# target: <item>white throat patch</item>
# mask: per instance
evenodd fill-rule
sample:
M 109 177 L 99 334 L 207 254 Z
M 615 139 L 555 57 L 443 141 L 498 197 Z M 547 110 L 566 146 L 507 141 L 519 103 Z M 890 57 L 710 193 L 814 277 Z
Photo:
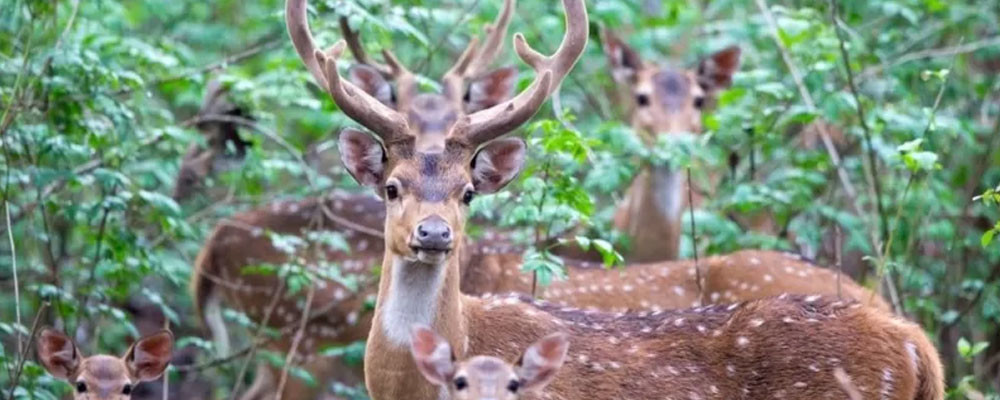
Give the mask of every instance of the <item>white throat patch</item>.
M 411 329 L 414 324 L 421 324 L 427 326 L 433 326 L 439 291 L 443 283 L 446 268 L 442 265 L 433 266 L 425 265 L 414 265 L 407 261 L 397 258 L 392 266 L 392 279 L 383 312 L 381 313 L 383 332 L 393 344 L 408 349 L 410 345 Z
M 660 214 L 669 220 L 679 220 L 683 209 L 686 192 L 685 184 L 686 178 L 683 172 L 673 170 L 672 168 L 664 166 L 665 167 L 655 167 L 650 172 L 651 186 L 654 193 L 655 205 Z

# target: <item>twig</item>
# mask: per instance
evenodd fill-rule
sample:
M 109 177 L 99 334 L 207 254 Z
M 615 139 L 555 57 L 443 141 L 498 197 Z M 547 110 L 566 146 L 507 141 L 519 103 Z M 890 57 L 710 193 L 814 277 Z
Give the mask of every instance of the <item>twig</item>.
M 838 4 L 837 0 L 830 0 L 831 18 L 836 35 L 839 41 L 839 47 L 847 77 L 850 90 L 855 101 L 856 110 L 866 143 L 869 167 L 872 176 L 871 181 L 874 192 L 874 200 L 879 219 L 881 235 L 879 239 L 884 240 L 888 235 L 888 224 L 882 199 L 882 194 L 875 151 L 873 146 L 871 130 L 868 125 L 864 110 L 855 80 L 854 74 L 850 64 L 850 57 L 846 45 L 846 41 L 840 28 Z
M 841 281 L 843 273 L 842 255 L 843 247 L 843 235 L 841 227 L 838 222 L 834 221 L 834 227 L 835 231 L 834 236 L 834 242 L 835 264 L 837 271 L 836 279 L 837 289 L 837 297 L 842 298 L 842 290 Z
M 863 81 L 880 72 L 911 62 L 923 59 L 947 57 L 974 52 L 983 49 L 993 47 L 1000 46 L 1000 36 L 996 36 L 989 38 L 980 40 L 966 44 L 949 47 L 923 50 L 896 57 L 887 65 L 881 65 L 865 69 L 858 77 L 858 81 Z
M 315 285 L 311 285 L 307 294 L 307 298 L 301 318 L 299 327 L 294 337 L 290 348 L 287 353 L 275 394 L 275 400 L 281 400 L 283 391 L 287 381 L 289 367 L 293 362 L 299 346 L 304 335 L 310 314 L 310 310 L 314 299 L 315 289 Z
M 275 48 L 284 43 L 285 39 L 281 33 L 274 33 L 267 36 L 261 41 L 242 51 L 207 65 L 175 75 L 146 82 L 143 86 L 158 85 L 185 79 L 195 75 L 208 72 L 222 68 L 232 64 L 236 64 L 253 57 L 262 52 L 270 49 Z M 126 87 L 112 93 L 113 96 L 128 94 L 136 90 L 134 87 Z
M 705 304 L 704 299 L 703 278 L 702 278 L 697 245 L 697 236 L 696 225 L 694 217 L 694 208 L 691 172 L 691 167 L 686 167 L 687 179 L 688 207 L 690 218 L 692 245 L 694 258 L 696 277 L 696 282 L 699 294 L 698 300 L 700 306 Z
M 266 327 L 277 306 L 284 294 L 285 286 L 281 280 L 277 280 L 275 290 L 270 303 L 265 314 L 264 318 L 258 326 L 252 337 L 251 345 L 245 354 L 247 355 L 242 364 L 235 383 L 230 394 L 229 400 L 236 400 L 249 365 L 255 356 L 257 349 L 260 344 L 258 339 L 261 335 Z
M 28 356 L 27 352 L 31 348 L 30 343 L 34 341 L 34 337 L 38 330 L 41 317 L 49 307 L 49 303 L 44 301 L 37 312 L 33 322 L 32 327 L 29 333 L 28 341 L 29 345 L 22 350 L 19 350 L 19 360 L 10 385 L 11 389 L 8 395 L 8 400 L 13 400 L 19 380 Z
M 814 112 L 818 109 L 814 100 L 804 84 L 801 73 L 792 59 L 790 54 L 783 44 L 778 34 L 778 26 L 765 0 L 755 0 L 770 28 L 770 32 L 791 75 L 806 105 L 810 111 Z M 837 171 L 840 183 L 849 199 L 849 203 L 858 215 L 863 215 L 857 203 L 857 196 L 856 191 L 846 171 L 843 166 L 841 158 L 825 125 L 818 125 L 817 129 L 827 152 Z
M 945 324 L 944 328 L 947 329 L 956 326 L 978 303 L 986 289 L 990 286 L 990 282 L 1000 278 L 1000 264 L 994 265 L 994 267 L 989 276 L 983 281 L 983 285 L 979 288 L 974 296 L 958 314 L 956 318 Z
M 22 323 L 21 319 L 20 302 L 19 286 L 17 260 L 15 242 L 13 236 L 13 230 L 11 226 L 10 207 L 10 203 L 5 201 L 5 213 L 8 237 L 10 246 L 11 256 L 13 282 L 14 286 L 15 308 L 16 321 L 18 328 L 16 336 L 17 338 L 17 347 L 19 354 L 22 350 L 23 345 L 21 339 L 20 328 Z

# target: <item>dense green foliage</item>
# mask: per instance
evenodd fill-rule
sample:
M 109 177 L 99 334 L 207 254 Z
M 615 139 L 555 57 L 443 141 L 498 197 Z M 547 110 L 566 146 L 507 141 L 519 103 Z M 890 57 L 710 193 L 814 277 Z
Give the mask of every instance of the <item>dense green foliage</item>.
M 687 225 L 682 255 L 726 253 L 740 248 L 817 249 L 838 225 L 845 250 L 866 256 L 853 273 L 871 287 L 882 286 L 890 299 L 929 332 L 941 350 L 954 399 L 1000 391 L 1000 162 L 1000 1 L 946 2 L 939 0 L 836 1 L 836 14 L 827 1 L 770 1 L 777 37 L 756 2 L 724 0 L 707 2 L 591 1 L 592 40 L 583 59 L 562 86 L 558 113 L 549 106 L 518 134 L 529 138 L 531 154 L 527 171 L 507 192 L 477 200 L 473 211 L 517 232 L 531 249 L 524 269 L 538 273 L 542 284 L 561 275 L 561 261 L 549 255 L 551 240 L 582 224 L 567 241 L 601 249 L 609 265 L 621 261 L 610 246 L 628 246 L 627 238 L 609 228 L 613 208 L 643 159 L 690 167 L 695 180 L 706 181 L 711 172 L 724 171 L 714 196 L 693 213 L 696 241 Z M 355 125 L 311 81 L 284 32 L 283 1 L 103 0 L 0 0 L 0 191 L 3 197 L 0 264 L 0 397 L 50 399 L 69 392 L 69 385 L 57 385 L 33 359 L 29 339 L 40 326 L 56 326 L 76 334 L 84 350 L 119 353 L 137 332 L 128 298 L 142 297 L 164 312 L 181 343 L 207 349 L 186 289 L 194 257 L 212 226 L 223 216 L 280 199 L 321 195 L 335 187 L 359 190 L 341 167 L 319 172 L 302 161 L 308 146 L 333 139 L 338 128 Z M 626 121 L 598 36 L 600 25 L 618 31 L 648 60 L 691 66 L 701 56 L 735 42 L 743 48 L 743 64 L 731 89 L 720 95 L 700 137 L 644 147 Z M 315 0 L 311 25 L 322 44 L 338 39 L 337 16 L 346 14 L 359 29 L 371 54 L 388 47 L 424 78 L 424 90 L 437 90 L 434 82 L 497 11 L 499 1 L 459 0 Z M 211 180 L 226 195 L 176 203 L 170 196 L 179 162 L 189 144 L 204 140 L 192 124 L 206 85 L 214 77 L 231 89 L 233 99 L 250 110 L 260 130 L 244 130 L 253 145 L 242 167 Z M 512 28 L 543 49 L 553 49 L 562 31 L 561 7 L 554 1 L 521 1 Z M 799 146 L 810 122 L 825 121 L 844 138 L 837 144 L 844 176 L 823 146 Z M 225 397 L 240 370 L 241 358 L 198 371 Z M 764 211 L 776 216 L 778 235 L 747 230 L 729 216 Z M 232 325 L 253 326 L 242 314 L 230 312 Z M 301 287 L 315 276 L 287 273 Z M 284 355 L 259 354 L 265 362 L 283 363 Z M 534 77 L 521 64 L 521 88 Z M 357 355 L 357 346 L 327 352 Z M 512 64 L 517 60 L 508 49 L 502 59 Z

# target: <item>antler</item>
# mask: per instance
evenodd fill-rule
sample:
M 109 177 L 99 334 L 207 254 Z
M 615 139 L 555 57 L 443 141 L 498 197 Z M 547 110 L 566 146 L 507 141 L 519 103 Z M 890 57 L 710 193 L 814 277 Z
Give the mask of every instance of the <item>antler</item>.
M 407 124 L 404 115 L 386 106 L 347 80 L 342 79 L 335 64 L 347 43 L 343 40 L 339 41 L 325 53 L 318 50 L 309 28 L 306 9 L 306 0 L 286 0 L 286 24 L 290 37 L 297 52 L 319 85 L 328 91 L 344 113 L 370 130 L 385 141 L 389 141 L 395 136 L 406 131 Z M 391 66 L 402 67 L 395 59 L 387 57 Z
M 387 65 L 382 64 L 370 59 L 364 49 L 357 31 L 352 31 L 346 17 L 341 17 L 339 21 L 340 28 L 349 49 L 357 62 L 371 67 L 378 71 L 386 79 L 395 81 L 397 86 L 397 110 L 406 110 L 415 91 L 416 81 L 414 76 L 396 57 L 390 50 L 384 49 L 382 53 Z
M 473 38 L 456 63 L 442 78 L 445 94 L 448 98 L 457 103 L 461 103 L 464 92 L 465 81 L 481 74 L 493 63 L 503 49 L 503 41 L 511 21 L 516 2 L 515 0 L 505 0 L 502 8 L 496 19 L 492 25 L 486 25 L 485 30 L 487 35 L 482 47 L 480 47 L 478 38 Z
M 467 125 L 463 129 L 470 143 L 477 145 L 490 141 L 514 129 L 524 123 L 534 115 L 542 105 L 547 97 L 558 87 L 563 79 L 575 64 L 584 50 L 588 39 L 589 24 L 584 0 L 563 0 L 566 17 L 566 33 L 558 50 L 551 56 L 545 56 L 529 46 L 521 33 L 514 34 L 515 49 L 519 57 L 536 71 L 536 79 L 530 87 L 509 101 L 475 113 L 469 116 L 466 121 Z

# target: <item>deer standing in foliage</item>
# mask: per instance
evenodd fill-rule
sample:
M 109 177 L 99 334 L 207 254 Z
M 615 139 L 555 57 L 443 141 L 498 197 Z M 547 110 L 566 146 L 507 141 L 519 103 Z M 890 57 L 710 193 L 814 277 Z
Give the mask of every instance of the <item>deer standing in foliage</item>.
M 192 281 L 195 298 L 216 338 L 227 338 L 219 307 L 224 302 L 246 313 L 253 320 L 260 322 L 271 312 L 268 325 L 293 327 L 303 312 L 302 294 L 281 297 L 279 277 L 242 273 L 247 266 L 264 264 L 281 265 L 290 262 L 313 266 L 324 263 L 340 264 L 344 274 L 357 284 L 356 291 L 332 279 L 317 283 L 313 310 L 324 310 L 311 319 L 300 352 L 310 353 L 326 345 L 342 345 L 365 338 L 370 326 L 370 313 L 364 309 L 365 301 L 375 297 L 375 283 L 370 267 L 380 262 L 384 250 L 382 228 L 386 207 L 375 197 L 337 193 L 328 198 L 279 203 L 239 214 L 219 223 L 199 255 Z M 648 264 L 629 267 L 624 272 L 604 270 L 568 260 L 571 271 L 568 281 L 555 283 L 539 295 L 567 305 L 607 310 L 652 310 L 687 307 L 701 299 L 691 262 Z M 735 301 L 773 296 L 788 292 L 837 294 L 837 286 L 830 273 L 788 255 L 774 252 L 746 251 L 703 261 L 705 301 Z M 481 243 L 461 254 L 462 264 L 476 267 L 462 269 L 462 292 L 472 294 L 499 293 L 510 291 L 531 292 L 531 281 L 520 272 L 521 255 L 509 247 Z M 362 52 L 357 38 L 345 24 L 341 25 L 350 48 L 362 65 L 350 69 L 350 82 L 388 107 L 399 110 L 397 102 L 407 99 L 394 94 L 385 77 L 389 68 L 372 64 Z M 485 75 L 501 81 L 476 80 L 468 87 L 464 110 L 470 114 L 509 99 L 515 77 L 503 71 Z M 307 238 L 313 232 L 328 230 L 343 233 L 350 251 L 318 244 L 291 255 L 275 249 L 268 233 L 300 235 Z M 260 366 L 256 380 L 245 398 L 256 398 L 273 389 L 279 368 Z M 328 360 L 301 360 L 319 383 L 329 381 L 334 373 L 345 373 Z M 507 1 L 486 44 L 499 46 L 512 10 L 513 1 Z M 863 300 L 872 297 L 867 291 L 845 278 L 842 289 L 845 297 Z M 493 49 L 467 62 L 485 69 L 499 51 Z M 305 393 L 316 390 L 292 378 L 286 388 L 286 393 Z M 284 354 L 292 347 L 290 338 L 272 343 L 269 347 Z M 396 93 L 407 93 L 406 79 L 397 82 Z M 452 76 L 452 87 L 464 88 Z
M 84 356 L 70 338 L 60 332 L 48 329 L 42 331 L 37 341 L 38 358 L 45 369 L 56 378 L 67 382 L 74 387 L 73 400 L 128 400 L 136 386 L 142 382 L 154 380 L 160 377 L 166 369 L 170 361 L 173 343 L 173 336 L 169 331 L 163 331 L 141 338 L 130 347 L 122 357 L 104 355 Z
M 309 32 L 304 1 L 290 0 L 287 4 L 287 20 L 295 48 L 319 84 L 327 89 L 344 112 L 375 135 L 349 130 L 340 135 L 340 150 L 346 167 L 360 184 L 377 189 L 386 198 L 385 247 L 378 298 L 365 354 L 366 385 L 373 399 L 448 399 L 447 391 L 427 382 L 412 358 L 410 329 L 415 323 L 431 327 L 450 343 L 457 344 L 456 359 L 475 354 L 512 358 L 524 343 L 554 331 L 566 332 L 575 352 L 543 393 L 529 395 L 525 398 L 596 399 L 684 396 L 691 398 L 757 398 L 766 397 L 811 398 L 840 390 L 831 370 L 840 366 L 866 395 L 897 399 L 943 399 L 943 381 L 935 349 L 918 326 L 880 310 L 823 296 L 790 296 L 677 311 L 609 314 L 565 309 L 517 297 L 480 299 L 460 293 L 461 255 L 464 251 L 464 220 L 472 197 L 498 191 L 517 175 L 524 162 L 525 146 L 523 140 L 499 138 L 529 120 L 573 66 L 586 45 L 588 26 L 584 0 L 564 0 L 567 33 L 556 54 L 547 58 L 528 46 L 521 35 L 514 36 L 518 56 L 537 71 L 535 81 L 512 100 L 466 116 L 455 106 L 461 92 L 447 91 L 442 95 L 418 94 L 406 108 L 391 109 L 341 76 L 335 65 L 345 46 L 342 41 L 326 52 L 319 50 Z

